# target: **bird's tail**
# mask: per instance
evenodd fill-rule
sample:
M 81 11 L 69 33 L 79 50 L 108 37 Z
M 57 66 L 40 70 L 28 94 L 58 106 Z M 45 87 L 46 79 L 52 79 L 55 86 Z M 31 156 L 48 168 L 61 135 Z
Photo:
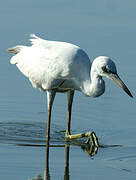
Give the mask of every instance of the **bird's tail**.
M 9 54 L 10 53 L 16 54 L 19 53 L 24 46 L 15 46 L 8 49 Z

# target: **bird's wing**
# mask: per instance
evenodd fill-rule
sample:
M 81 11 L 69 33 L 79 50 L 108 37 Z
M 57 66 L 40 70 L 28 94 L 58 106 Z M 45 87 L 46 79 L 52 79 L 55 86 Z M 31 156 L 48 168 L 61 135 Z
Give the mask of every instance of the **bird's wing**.
M 12 64 L 16 64 L 16 65 L 21 72 L 27 77 L 28 77 L 34 87 L 38 87 L 42 89 L 48 89 L 54 86 L 54 80 L 56 85 L 56 79 L 61 79 L 68 75 L 69 71 L 67 64 L 63 63 L 62 58 L 59 56 L 60 55 L 53 50 L 54 49 L 50 50 L 46 49 L 45 46 L 37 45 L 35 46 L 36 45 L 28 47 L 26 46 L 25 46 L 17 53 L 12 57 L 10 61 Z M 19 49 L 19 45 L 15 47 L 10 49 L 16 51 Z
M 37 47 L 42 48 L 47 51 L 54 51 L 55 52 L 56 51 L 57 52 L 59 48 L 59 45 L 60 47 L 62 43 L 65 44 L 65 42 L 51 41 L 43 39 L 39 37 L 34 34 L 32 34 L 30 35 L 31 39 L 30 37 L 30 41 L 32 45 L 32 46 L 36 46 L 37 49 Z
M 52 86 L 56 86 L 56 82 L 58 82 L 58 80 L 67 79 L 74 79 L 75 81 L 79 80 L 84 79 L 85 76 L 89 76 L 90 64 L 89 58 L 88 57 L 86 53 L 77 46 L 68 43 L 55 41 L 50 41 L 44 40 L 34 35 L 31 35 L 32 38 L 31 41 L 32 46 L 18 46 L 11 48 L 10 48 L 9 52 L 11 52 L 15 54 L 11 59 L 11 64 L 16 64 L 20 71 L 26 76 L 27 76 L 32 83 L 36 87 L 40 87 L 43 89 L 48 89 L 54 87 Z M 81 73 L 79 72 L 82 71 Z
M 31 37 L 30 41 L 32 45 L 44 46 L 45 48 L 45 45 L 48 49 L 50 46 L 50 44 L 48 40 L 45 40 L 39 37 L 34 34 L 31 34 L 30 37 Z

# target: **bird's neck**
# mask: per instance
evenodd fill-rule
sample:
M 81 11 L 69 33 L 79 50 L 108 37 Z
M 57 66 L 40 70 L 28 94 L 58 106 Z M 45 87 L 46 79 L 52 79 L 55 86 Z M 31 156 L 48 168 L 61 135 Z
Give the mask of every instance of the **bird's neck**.
M 105 83 L 101 76 L 100 76 L 95 72 L 91 72 L 90 79 L 90 80 L 85 81 L 83 86 L 83 90 L 85 95 L 91 97 L 96 97 L 100 96 L 104 93 L 105 89 Z

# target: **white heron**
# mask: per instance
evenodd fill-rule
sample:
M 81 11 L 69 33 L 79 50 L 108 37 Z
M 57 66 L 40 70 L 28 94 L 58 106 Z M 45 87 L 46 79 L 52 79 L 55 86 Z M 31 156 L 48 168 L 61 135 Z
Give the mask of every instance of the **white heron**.
M 71 114 L 73 98 L 75 90 L 77 90 L 81 92 L 85 95 L 89 97 L 96 97 L 100 96 L 104 93 L 105 89 L 105 83 L 102 77 L 105 77 L 113 81 L 121 88 L 131 97 L 133 97 L 131 93 L 123 82 L 118 76 L 115 64 L 109 57 L 104 56 L 100 56 L 95 59 L 91 65 L 91 63 L 89 58 L 85 51 L 78 46 L 69 43 L 56 41 L 50 41 L 40 38 L 33 34 L 30 39 L 32 46 L 16 46 L 8 49 L 8 52 L 15 54 L 11 59 L 11 64 L 15 64 L 22 73 L 27 77 L 28 77 L 33 86 L 42 90 L 47 92 L 48 112 L 48 118 L 46 136 L 49 141 L 50 135 L 50 130 L 51 112 L 54 99 L 56 92 L 67 92 L 68 100 L 68 113 L 66 133 L 66 139 L 72 139 L 84 137 L 89 135 L 89 133 L 71 135 L 70 130 Z M 96 139 L 94 133 L 90 134 Z

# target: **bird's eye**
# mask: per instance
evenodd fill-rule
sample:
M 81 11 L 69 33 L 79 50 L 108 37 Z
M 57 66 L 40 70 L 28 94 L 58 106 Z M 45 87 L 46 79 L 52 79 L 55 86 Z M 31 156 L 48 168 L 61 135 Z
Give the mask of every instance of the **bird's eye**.
M 109 68 L 108 70 L 106 66 L 103 66 L 102 69 L 105 73 L 109 73 Z
M 112 73 L 112 71 L 110 69 L 105 66 L 103 66 L 102 69 L 104 73 Z

